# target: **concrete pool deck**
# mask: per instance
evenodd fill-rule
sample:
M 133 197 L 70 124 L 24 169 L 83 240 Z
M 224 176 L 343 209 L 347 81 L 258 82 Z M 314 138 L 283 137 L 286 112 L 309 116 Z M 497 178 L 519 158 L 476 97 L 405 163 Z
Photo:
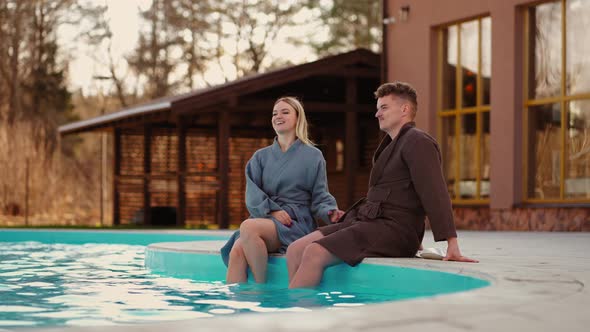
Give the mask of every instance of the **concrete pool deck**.
M 376 304 L 347 308 L 315 309 L 311 312 L 248 314 L 159 323 L 95 327 L 61 327 L 37 329 L 19 328 L 12 331 L 67 331 L 72 332 L 95 331 L 154 331 L 247 331 L 391 331 L 395 329 L 406 331 L 551 331 L 555 330 L 572 331 L 587 331 L 590 326 L 590 293 L 585 285 L 590 284 L 590 233 L 478 232 L 459 232 L 460 245 L 464 255 L 481 260 L 479 264 L 446 262 L 418 259 L 369 259 L 364 262 L 438 270 L 479 277 L 491 281 L 491 286 L 471 291 L 418 299 Z M 217 251 L 223 241 L 205 241 L 207 242 L 166 245 L 167 250 L 189 252 L 208 252 Z M 423 246 L 447 248 L 445 242 L 433 244 L 431 235 L 427 233 Z M 192 235 L 199 231 L 190 231 Z

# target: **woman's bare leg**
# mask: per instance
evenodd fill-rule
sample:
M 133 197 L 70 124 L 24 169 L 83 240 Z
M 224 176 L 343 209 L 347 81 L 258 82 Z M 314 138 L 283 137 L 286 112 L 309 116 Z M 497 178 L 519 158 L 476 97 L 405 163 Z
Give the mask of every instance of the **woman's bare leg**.
M 243 283 L 247 281 L 247 270 L 248 266 L 245 254 L 243 248 L 241 239 L 238 239 L 234 244 L 229 255 L 229 260 L 228 269 L 226 277 L 226 283 Z
M 320 231 L 315 231 L 295 241 L 288 246 L 286 255 L 289 281 L 291 281 L 296 272 L 300 265 L 303 254 L 306 247 L 312 243 L 324 237 Z
M 276 227 L 273 221 L 269 219 L 247 219 L 240 225 L 240 238 L 242 241 L 242 247 L 248 264 L 256 282 L 259 283 L 266 283 L 268 252 L 275 252 L 280 248 L 281 244 L 278 238 Z

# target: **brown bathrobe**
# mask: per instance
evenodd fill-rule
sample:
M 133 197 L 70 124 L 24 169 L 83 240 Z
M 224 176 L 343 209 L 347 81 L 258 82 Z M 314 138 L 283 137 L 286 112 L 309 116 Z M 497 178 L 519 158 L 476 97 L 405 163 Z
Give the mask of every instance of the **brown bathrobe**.
M 410 122 L 404 125 L 394 140 L 387 136 L 381 142 L 374 155 L 367 196 L 353 205 L 338 223 L 318 228 L 324 237 L 316 242 L 351 266 L 358 264 L 366 257 L 411 257 L 415 255 L 423 238 L 425 226 L 425 216 L 428 216 L 435 241 L 441 241 L 456 235 L 450 199 L 442 170 L 440 150 L 435 140 L 428 134 L 416 128 L 414 123 Z

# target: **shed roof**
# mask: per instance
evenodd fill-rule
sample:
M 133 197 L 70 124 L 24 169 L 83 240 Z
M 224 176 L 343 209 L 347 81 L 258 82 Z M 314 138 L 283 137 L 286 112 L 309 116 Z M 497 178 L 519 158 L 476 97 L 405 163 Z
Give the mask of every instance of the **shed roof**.
M 364 65 L 371 68 L 380 68 L 380 59 L 379 55 L 365 49 L 358 49 L 349 52 L 323 58 L 316 61 L 249 76 L 230 82 L 207 88 L 197 90 L 182 94 L 160 98 L 112 113 L 63 125 L 58 128 L 60 135 L 64 135 L 85 132 L 114 126 L 123 121 L 139 120 L 146 116 L 157 114 L 183 113 L 190 112 L 216 104 L 227 102 L 229 97 L 234 97 L 267 89 L 277 85 L 282 84 L 316 75 L 329 74 L 347 75 L 354 74 L 342 70 L 351 65 Z

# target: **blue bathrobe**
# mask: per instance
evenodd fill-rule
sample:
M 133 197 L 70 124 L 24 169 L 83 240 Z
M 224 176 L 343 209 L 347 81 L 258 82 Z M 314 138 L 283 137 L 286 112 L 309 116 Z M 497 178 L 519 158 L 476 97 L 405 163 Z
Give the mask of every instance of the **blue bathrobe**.
M 328 212 L 337 208 L 335 199 L 328 191 L 326 171 L 326 163 L 320 150 L 316 148 L 303 143 L 297 139 L 286 152 L 282 151 L 276 137 L 272 145 L 256 151 L 246 166 L 246 205 L 251 218 L 262 218 L 271 219 L 275 223 L 279 239 L 281 243 L 280 253 L 285 253 L 287 246 L 296 240 L 310 233 L 316 229 L 314 217 L 329 223 Z M 227 266 L 229 261 L 229 254 L 234 243 L 239 238 L 239 231 L 236 231 L 221 250 L 222 258 Z M 292 227 L 287 227 L 270 215 L 272 211 L 285 210 L 292 219 Z

